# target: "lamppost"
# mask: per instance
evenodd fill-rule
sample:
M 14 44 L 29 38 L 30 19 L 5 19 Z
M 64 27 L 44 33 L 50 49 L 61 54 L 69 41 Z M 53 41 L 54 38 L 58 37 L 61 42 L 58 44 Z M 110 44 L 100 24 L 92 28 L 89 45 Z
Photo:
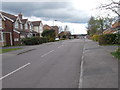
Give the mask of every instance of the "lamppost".
M 54 21 L 59 21 L 57 20 L 53 20 L 53 27 L 54 25 Z

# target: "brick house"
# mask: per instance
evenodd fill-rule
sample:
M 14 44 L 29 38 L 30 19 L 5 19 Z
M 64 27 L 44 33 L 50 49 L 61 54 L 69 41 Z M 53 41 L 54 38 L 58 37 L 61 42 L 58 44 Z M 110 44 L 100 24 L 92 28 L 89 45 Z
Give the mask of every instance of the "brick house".
M 13 28 L 14 28 L 13 24 L 17 17 L 13 15 L 7 13 L 1 12 L 0 13 L 0 17 L 1 17 L 0 21 L 2 26 L 0 30 L 0 35 L 1 39 L 0 42 L 1 42 L 0 46 L 10 45 L 14 45 L 14 41 L 13 36 L 14 38 L 13 32 Z
M 55 33 L 56 37 L 58 37 L 59 31 L 59 27 L 57 26 L 51 26 L 54 31 L 55 29 Z
M 116 30 L 120 30 L 120 19 L 118 20 L 112 25 L 112 29 Z
M 0 23 L 1 21 L 0 26 L 1 24 L 0 33 L 0 40 L 1 38 L 0 42 L 0 46 L 11 45 L 16 45 L 21 44 L 21 39 L 23 38 L 35 36 L 39 34 L 38 32 L 34 31 L 33 30 L 33 24 L 29 21 L 27 20 L 29 19 L 23 19 L 21 12 L 20 14 L 19 12 L 18 16 L 13 15 L 8 13 L 2 12 L 0 12 Z
M 45 30 L 51 30 L 51 29 L 55 30 L 55 34 L 57 38 L 58 37 L 59 31 L 59 27 L 58 26 L 54 26 L 44 25 L 43 28 Z
M 119 20 L 115 20 L 117 21 L 113 23 L 115 24 L 112 24 L 112 27 L 107 29 L 102 33 L 105 34 L 109 34 L 116 33 L 120 32 L 120 18 Z
M 43 26 L 43 30 L 48 30 L 52 29 L 51 26 L 50 26 L 46 24 Z

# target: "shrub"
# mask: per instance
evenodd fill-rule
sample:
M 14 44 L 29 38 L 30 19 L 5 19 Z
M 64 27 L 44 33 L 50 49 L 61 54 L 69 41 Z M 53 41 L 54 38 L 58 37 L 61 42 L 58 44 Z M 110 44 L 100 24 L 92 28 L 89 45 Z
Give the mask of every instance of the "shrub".
M 56 40 L 55 39 L 55 30 L 51 29 L 52 30 L 44 30 L 42 34 L 42 36 L 47 38 L 49 42 Z
M 40 44 L 45 43 L 48 41 L 47 38 L 43 38 L 42 36 L 42 38 L 38 37 L 34 37 L 30 38 L 26 38 L 22 39 L 22 43 L 26 45 L 36 45 Z
M 103 35 L 100 35 L 99 40 L 99 44 L 101 45 L 114 44 L 120 44 L 120 39 L 119 41 L 120 34 L 107 34 Z
M 93 35 L 92 40 L 95 41 L 99 41 L 99 39 L 100 35 Z
M 42 43 L 47 43 L 48 41 L 49 40 L 45 37 L 41 37 L 42 41 Z

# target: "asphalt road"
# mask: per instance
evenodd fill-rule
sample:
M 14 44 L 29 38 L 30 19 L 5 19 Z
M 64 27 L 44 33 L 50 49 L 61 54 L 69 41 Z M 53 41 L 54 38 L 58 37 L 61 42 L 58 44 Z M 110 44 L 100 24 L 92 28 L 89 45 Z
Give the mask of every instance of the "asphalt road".
M 18 55 L 13 55 L 13 56 L 9 58 L 3 57 L 2 66 L 3 73 L 3 77 L 1 78 L 0 79 L 2 80 L 2 84 L 3 88 L 78 88 L 80 75 L 82 56 L 83 54 L 84 40 L 82 39 L 76 39 L 74 40 L 69 40 L 51 43 L 44 44 L 42 45 L 36 46 L 36 50 L 35 50 Z

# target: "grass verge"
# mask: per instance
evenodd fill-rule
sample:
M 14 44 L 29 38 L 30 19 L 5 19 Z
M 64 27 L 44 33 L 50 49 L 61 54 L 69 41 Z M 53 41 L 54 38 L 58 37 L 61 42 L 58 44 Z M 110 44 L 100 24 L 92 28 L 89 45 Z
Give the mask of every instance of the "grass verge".
M 9 48 L 7 49 L 0 49 L 0 53 L 4 53 L 16 50 L 23 49 L 21 48 Z
M 120 60 L 120 52 L 116 52 L 118 51 L 114 52 L 111 52 L 111 54 L 119 60 Z

